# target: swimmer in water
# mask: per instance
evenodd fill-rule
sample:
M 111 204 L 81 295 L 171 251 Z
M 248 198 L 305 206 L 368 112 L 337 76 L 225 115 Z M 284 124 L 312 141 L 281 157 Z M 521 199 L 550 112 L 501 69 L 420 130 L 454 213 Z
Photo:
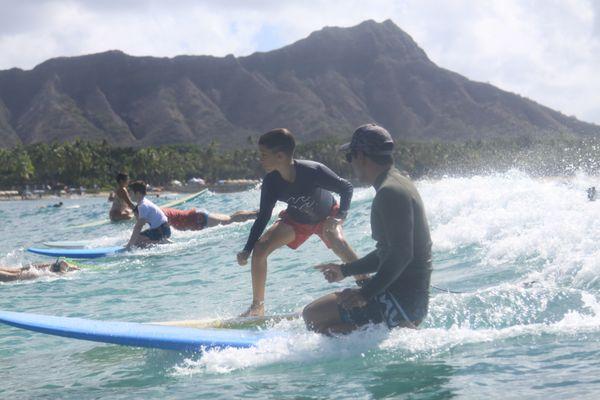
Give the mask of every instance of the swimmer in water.
M 61 202 L 54 204 L 46 206 L 45 206 L 39 207 L 43 209 L 46 208 L 58 208 L 63 206 L 63 202 L 61 200 Z
M 33 264 L 22 267 L 6 267 L 0 266 L 0 282 L 7 282 L 25 280 L 30 280 L 39 278 L 43 272 L 48 272 L 53 275 L 63 275 L 69 272 L 79 270 L 79 268 L 74 265 L 70 264 L 63 260 L 58 260 L 53 263 L 45 263 Z
M 587 191 L 588 200 L 591 201 L 595 201 L 597 196 L 597 192 L 595 186 L 588 188 Z

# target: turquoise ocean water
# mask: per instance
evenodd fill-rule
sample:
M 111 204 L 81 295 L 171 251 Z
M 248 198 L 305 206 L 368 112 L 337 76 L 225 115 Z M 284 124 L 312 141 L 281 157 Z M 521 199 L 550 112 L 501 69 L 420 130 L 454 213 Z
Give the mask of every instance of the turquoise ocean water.
M 388 330 L 375 326 L 344 337 L 330 338 L 307 332 L 300 320 L 280 322 L 271 328 L 286 332 L 284 337 L 270 340 L 253 349 L 211 351 L 200 355 L 113 346 L 61 338 L 0 326 L 0 399 L 43 398 L 80 399 L 111 398 L 182 399 L 277 398 L 313 399 L 328 398 L 401 398 L 420 399 L 465 398 L 597 398 L 600 387 L 600 244 L 599 237 L 600 202 L 587 202 L 585 188 L 597 184 L 594 177 L 538 179 L 514 171 L 509 174 L 421 181 L 417 183 L 427 207 L 434 243 L 433 285 L 467 293 L 455 294 L 432 290 L 429 315 L 420 330 Z M 43 277 L 31 282 L 0 284 L 0 309 L 89 318 L 142 322 L 168 320 L 231 317 L 246 309 L 251 298 L 249 268 L 236 265 L 235 255 L 243 246 L 251 226 L 250 222 L 196 232 L 174 232 L 173 244 L 87 262 L 98 267 L 60 278 Z M 24 248 L 48 240 L 92 240 L 99 246 L 124 244 L 132 225 L 122 224 L 83 229 L 71 227 L 105 216 L 109 205 L 104 199 L 73 197 L 60 209 L 39 208 L 57 200 L 0 202 L 0 265 L 18 265 L 47 259 L 24 252 Z M 319 296 L 352 284 L 348 282 L 329 285 L 311 265 L 336 259 L 315 237 L 296 251 L 283 249 L 270 258 L 267 294 L 268 313 L 294 312 Z M 345 230 L 349 241 L 361 255 L 373 249 L 368 219 L 373 189 L 357 189 Z M 206 194 L 187 205 L 222 212 L 257 208 L 259 190 L 233 194 Z

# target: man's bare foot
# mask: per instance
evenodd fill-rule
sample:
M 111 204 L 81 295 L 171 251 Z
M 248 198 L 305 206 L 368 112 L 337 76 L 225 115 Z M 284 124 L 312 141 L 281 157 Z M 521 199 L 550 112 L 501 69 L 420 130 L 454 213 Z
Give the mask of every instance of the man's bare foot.
M 261 303 L 252 303 L 252 305 L 245 312 L 240 315 L 240 317 L 260 317 L 264 316 L 264 302 L 259 302 Z

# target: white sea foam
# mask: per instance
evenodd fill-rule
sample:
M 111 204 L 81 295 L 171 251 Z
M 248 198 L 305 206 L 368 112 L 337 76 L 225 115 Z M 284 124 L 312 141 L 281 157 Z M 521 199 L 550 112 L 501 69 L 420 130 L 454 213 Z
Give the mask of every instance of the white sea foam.
M 565 280 L 583 288 L 600 272 L 596 261 L 600 255 L 600 241 L 596 240 L 598 225 L 596 221 L 600 221 L 600 202 L 588 202 L 585 191 L 590 179 L 580 176 L 568 181 L 561 179 L 533 179 L 516 171 L 507 174 L 484 177 L 464 178 L 448 178 L 438 181 L 423 182 L 421 186 L 426 202 L 429 217 L 431 221 L 434 250 L 441 252 L 450 252 L 465 246 L 476 246 L 482 255 L 480 267 L 492 267 L 509 263 L 519 267 L 529 266 L 528 262 L 535 262 L 541 267 L 532 272 L 531 279 Z
M 283 362 L 288 363 L 299 362 L 303 363 L 322 362 L 328 359 L 334 360 L 348 358 L 362 357 L 369 353 L 380 352 L 392 353 L 406 360 L 433 357 L 452 351 L 458 351 L 462 346 L 481 343 L 494 342 L 526 336 L 556 335 L 560 336 L 600 332 L 600 305 L 593 295 L 585 295 L 586 308 L 591 309 L 592 313 L 583 313 L 573 310 L 568 312 L 558 322 L 548 323 L 520 324 L 498 329 L 473 329 L 468 322 L 445 328 L 431 327 L 417 330 L 405 329 L 397 329 L 390 331 L 381 326 L 371 326 L 346 336 L 330 337 L 308 332 L 302 332 L 303 327 L 288 328 L 281 336 L 260 341 L 256 347 L 245 349 L 228 349 L 207 351 L 198 358 L 191 358 L 174 367 L 173 375 L 185 375 L 201 373 L 228 373 L 242 369 L 259 367 Z

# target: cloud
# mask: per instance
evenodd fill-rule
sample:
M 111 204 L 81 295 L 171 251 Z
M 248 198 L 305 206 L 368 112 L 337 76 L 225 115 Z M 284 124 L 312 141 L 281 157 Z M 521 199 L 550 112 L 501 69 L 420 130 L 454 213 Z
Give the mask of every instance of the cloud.
M 381 21 L 390 18 L 411 35 L 436 64 L 476 80 L 489 82 L 503 89 L 515 92 L 568 114 L 600 123 L 600 28 L 600 2 L 593 0 L 506 0 L 500 1 L 442 0 L 346 0 L 281 1 L 269 0 L 224 0 L 217 2 L 205 0 L 180 0 L 171 3 L 160 0 L 39 0 L 34 2 L 10 0 L 0 0 L 0 69 L 15 67 L 30 68 L 49 58 L 93 53 L 117 48 L 133 55 L 174 56 L 179 54 L 248 55 L 255 51 L 267 51 L 296 41 L 325 26 L 352 26 L 366 19 Z
M 432 59 L 440 65 L 460 73 L 472 79 L 489 82 L 503 89 L 515 92 L 568 114 L 600 123 L 597 106 L 600 100 L 600 79 L 596 76 L 600 66 L 599 37 L 594 34 L 594 25 L 598 15 L 588 0 L 522 2 L 515 0 L 505 0 L 501 2 L 489 2 L 451 1 L 452 7 L 439 5 L 432 2 L 419 5 L 411 3 L 403 10 L 403 25 L 424 48 Z
M 599 40 L 600 38 L 600 3 L 596 0 L 589 0 L 591 6 L 594 14 L 594 33 Z

